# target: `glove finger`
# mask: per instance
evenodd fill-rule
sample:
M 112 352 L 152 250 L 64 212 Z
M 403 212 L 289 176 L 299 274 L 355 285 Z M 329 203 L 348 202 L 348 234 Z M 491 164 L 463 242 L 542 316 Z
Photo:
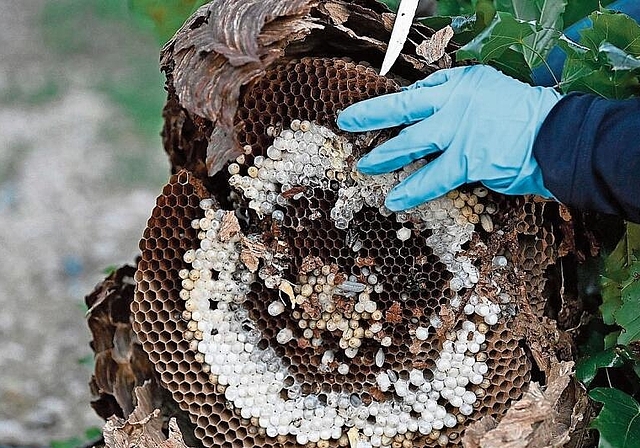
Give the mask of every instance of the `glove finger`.
M 406 124 L 411 124 L 433 115 L 450 98 L 451 90 L 447 83 L 423 89 L 402 91 L 362 101 L 350 106 L 340 113 L 337 120 L 338 127 L 343 130 L 353 132 L 360 132 L 388 128 Z
M 404 91 L 409 90 L 413 90 L 426 87 L 432 87 L 443 84 L 453 78 L 460 76 L 471 68 L 471 66 L 467 66 L 463 67 L 459 67 L 448 69 L 438 70 L 425 78 L 414 83 L 409 86 L 401 88 Z
M 466 182 L 465 167 L 461 165 L 461 161 L 450 153 L 445 153 L 414 173 L 390 191 L 385 201 L 386 207 L 393 211 L 405 210 L 442 196 L 450 191 Z
M 440 151 L 444 151 L 449 145 L 453 137 L 454 127 L 444 122 L 444 114 L 436 114 L 402 130 L 398 135 L 375 148 L 358 161 L 357 167 L 362 173 L 370 175 L 381 174 L 393 171 L 427 155 Z

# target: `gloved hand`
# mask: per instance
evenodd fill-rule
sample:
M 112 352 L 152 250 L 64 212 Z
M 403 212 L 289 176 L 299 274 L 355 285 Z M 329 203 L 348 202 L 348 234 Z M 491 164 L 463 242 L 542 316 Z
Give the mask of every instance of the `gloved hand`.
M 465 183 L 479 181 L 492 190 L 506 194 L 536 194 L 546 197 L 553 197 L 544 185 L 540 169 L 531 152 L 537 133 L 548 113 L 561 98 L 561 94 L 550 88 L 533 87 L 502 74 L 491 67 L 478 65 L 438 71 L 400 92 L 366 100 L 349 107 L 340 114 L 337 121 L 339 127 L 345 131 L 358 132 L 411 124 L 396 136 L 373 150 L 359 161 L 357 167 L 364 174 L 381 174 L 395 170 L 429 154 L 443 152 L 437 158 L 409 176 L 388 194 L 385 205 L 393 211 L 404 210 L 436 198 Z

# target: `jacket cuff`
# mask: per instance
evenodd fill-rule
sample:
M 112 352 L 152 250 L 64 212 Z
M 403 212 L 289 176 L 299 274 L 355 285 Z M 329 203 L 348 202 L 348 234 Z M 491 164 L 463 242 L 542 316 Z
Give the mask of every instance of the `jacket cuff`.
M 577 208 L 619 215 L 633 221 L 640 221 L 640 183 L 636 182 L 640 167 L 640 99 L 610 100 L 588 94 L 573 93 L 562 98 L 549 113 L 539 131 L 534 143 L 533 154 L 540 166 L 545 187 L 560 201 Z

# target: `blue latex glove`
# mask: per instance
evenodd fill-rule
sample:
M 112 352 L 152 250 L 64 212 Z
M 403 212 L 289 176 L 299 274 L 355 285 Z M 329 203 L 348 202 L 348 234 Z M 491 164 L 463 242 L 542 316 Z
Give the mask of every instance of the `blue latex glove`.
M 395 170 L 429 154 L 443 152 L 438 157 L 405 179 L 388 194 L 385 204 L 392 211 L 404 210 L 436 198 L 465 183 L 479 181 L 492 190 L 506 194 L 537 194 L 548 198 L 553 196 L 544 186 L 541 171 L 532 154 L 533 144 L 537 133 L 548 113 L 562 96 L 552 88 L 532 87 L 507 76 L 488 66 L 477 65 L 439 71 L 400 92 L 366 100 L 350 106 L 339 115 L 337 122 L 341 129 L 353 132 L 382 129 L 411 123 L 396 136 L 371 151 L 358 162 L 357 168 L 365 174 L 381 174 Z

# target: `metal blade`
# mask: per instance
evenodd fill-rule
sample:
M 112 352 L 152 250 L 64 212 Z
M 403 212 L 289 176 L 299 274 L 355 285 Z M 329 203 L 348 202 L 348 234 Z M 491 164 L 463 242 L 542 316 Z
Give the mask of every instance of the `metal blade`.
M 402 49 L 409 33 L 415 15 L 419 0 L 401 0 L 394 24 L 391 36 L 381 69 L 381 75 L 386 75 L 394 64 Z

